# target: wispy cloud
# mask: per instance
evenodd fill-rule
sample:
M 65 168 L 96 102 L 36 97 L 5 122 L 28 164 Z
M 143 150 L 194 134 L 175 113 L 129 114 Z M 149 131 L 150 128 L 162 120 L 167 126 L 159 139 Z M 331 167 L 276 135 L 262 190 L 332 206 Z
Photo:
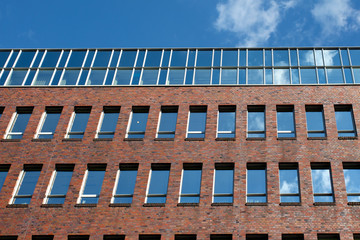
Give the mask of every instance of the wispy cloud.
M 228 0 L 224 3 L 220 3 L 217 5 L 218 17 L 215 23 L 215 27 L 220 31 L 229 31 L 235 33 L 239 40 L 239 46 L 253 47 L 266 42 L 276 30 L 278 25 L 281 21 L 282 17 L 288 9 L 292 8 L 297 4 L 297 0 L 270 1 L 264 0 Z
M 321 25 L 322 31 L 326 36 L 339 34 L 341 31 L 358 30 L 359 29 L 360 19 L 360 11 L 356 9 L 351 6 L 351 0 L 321 0 L 315 4 L 311 11 L 313 18 Z
M 18 34 L 18 37 L 21 38 L 25 39 L 29 41 L 33 41 L 32 42 L 36 41 L 35 37 L 35 33 L 32 29 L 28 29 L 27 31 L 22 32 Z

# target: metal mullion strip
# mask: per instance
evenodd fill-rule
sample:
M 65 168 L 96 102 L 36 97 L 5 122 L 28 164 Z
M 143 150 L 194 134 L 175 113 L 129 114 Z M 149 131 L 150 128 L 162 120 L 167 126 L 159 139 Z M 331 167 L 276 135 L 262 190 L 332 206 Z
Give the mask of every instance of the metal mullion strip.
M 41 68 L 43 62 L 47 53 L 47 50 L 45 50 L 41 60 L 40 61 L 38 68 Z
M 120 176 L 121 173 L 119 172 L 121 171 L 120 168 L 120 166 L 118 170 L 117 170 L 115 182 L 112 194 L 111 203 L 115 203 L 114 202 L 116 195 L 116 193 L 118 185 L 118 183 Z
M 88 83 L 89 76 L 91 75 L 93 65 L 95 61 L 97 54 L 98 50 L 96 48 L 90 67 L 89 72 L 86 78 L 84 86 L 85 84 L 85 87 Z M 76 85 L 78 85 L 78 83 L 81 77 L 83 70 L 83 68 L 89 53 L 89 50 L 87 50 L 87 52 L 84 59 L 85 59 L 81 67 L 80 73 L 77 80 Z
M 60 62 L 64 52 L 64 50 L 61 50 L 61 52 L 57 62 L 52 76 L 49 83 L 49 86 L 51 86 L 54 79 L 54 77 L 56 73 L 57 70 L 58 72 L 58 66 Z M 59 84 L 62 78 L 63 74 L 66 71 L 63 71 L 60 77 L 59 81 L 58 85 Z M 48 51 L 47 49 L 46 51 L 45 58 Z
M 240 63 L 240 49 L 237 49 L 237 63 L 236 74 L 237 72 L 236 77 L 236 84 L 238 85 L 240 82 L 240 75 L 239 77 L 240 69 L 239 71 Z
M 135 59 L 133 66 L 133 71 L 131 77 L 129 86 L 130 85 L 132 85 L 133 78 L 135 71 L 135 69 L 139 53 L 139 49 L 135 50 L 137 51 Z M 140 81 L 139 82 L 140 84 Z
M 161 55 L 159 68 L 158 73 L 157 82 L 156 80 L 156 85 L 159 85 L 159 81 L 162 68 L 162 64 L 164 55 L 164 49 L 160 50 L 162 51 Z
M 142 80 L 144 69 L 147 56 L 148 50 L 147 48 L 145 51 L 143 62 L 141 66 L 141 71 L 139 81 L 139 85 L 143 85 L 142 82 L 143 82 Z
M 11 50 L 9 55 L 6 61 L 5 62 L 4 67 L 2 68 L 6 68 L 8 63 L 10 60 L 14 52 L 14 50 Z
M 219 85 L 222 85 L 222 68 L 223 70 L 222 66 L 223 54 L 223 49 L 221 49 L 220 52 L 220 64 L 219 73 L 220 71 L 219 76 Z
M 297 66 L 299 78 L 299 83 L 301 86 L 302 82 L 301 76 L 300 63 L 299 50 L 300 49 L 296 48 Z
M 166 78 L 165 85 L 169 85 L 169 74 L 171 69 L 170 67 L 172 59 L 173 48 L 172 50 L 171 48 L 170 53 L 169 60 L 167 68 L 167 73 Z
M 10 67 L 13 68 L 16 66 L 16 65 L 23 51 L 24 50 L 20 50 L 18 53 L 18 54 L 12 66 Z
M 213 80 L 213 66 L 214 68 L 213 64 L 214 66 L 214 61 L 215 49 L 212 49 L 212 61 L 211 65 L 210 78 L 210 85 L 214 85 L 212 84 Z
M 15 200 L 16 197 L 21 185 L 25 174 L 25 170 L 23 169 L 22 169 L 18 177 L 12 194 L 12 198 L 10 199 L 9 204 L 14 204 Z
M 150 169 L 149 176 L 148 178 L 146 190 L 145 201 L 146 204 L 148 200 L 148 198 L 150 185 L 152 174 L 153 169 L 151 167 Z
M 39 50 L 36 50 L 35 54 L 31 62 L 29 68 L 28 66 L 29 69 L 32 68 L 32 67 L 39 52 Z
M 180 183 L 179 196 L 178 203 L 182 202 L 181 201 L 182 193 L 183 183 L 184 169 L 184 167 L 182 170 L 180 182 L 181 184 Z
M 78 199 L 77 198 L 77 203 L 80 204 L 81 202 L 82 197 L 83 195 L 83 191 L 84 191 L 88 176 L 88 171 L 90 170 L 86 169 L 83 180 L 81 186 Z
M 348 55 L 347 53 L 348 57 L 347 55 L 349 62 L 350 66 L 352 67 L 353 66 L 350 52 L 349 48 L 346 48 Z M 341 52 L 340 50 L 340 54 L 341 56 Z
M 119 57 L 116 64 L 116 68 L 120 67 L 119 66 L 120 61 L 122 57 L 123 51 L 121 48 L 119 55 Z
M 51 177 L 49 184 L 49 185 L 46 191 L 44 201 L 43 199 L 43 204 L 46 204 L 48 201 L 50 194 L 52 190 L 53 186 L 57 173 L 56 169 L 55 169 L 52 174 Z
M 245 76 L 246 74 L 245 79 L 246 77 L 245 81 L 245 85 L 248 85 L 248 49 L 246 49 L 246 67 Z
M 22 86 L 24 86 L 27 79 L 29 75 L 31 70 L 30 71 L 30 67 L 27 71 L 27 72 L 21 85 Z
M 188 48 L 187 50 L 187 54 L 185 66 L 184 73 L 183 84 L 181 85 L 185 85 L 186 78 L 187 74 L 187 70 L 188 64 L 189 54 L 190 50 Z M 191 84 L 192 85 L 193 85 L 195 73 L 194 71 L 193 73 L 193 80 Z M 193 70 L 195 71 L 195 69 Z
M 118 197 L 116 198 L 127 197 L 133 197 L 133 194 L 114 194 L 113 197 L 115 198 Z

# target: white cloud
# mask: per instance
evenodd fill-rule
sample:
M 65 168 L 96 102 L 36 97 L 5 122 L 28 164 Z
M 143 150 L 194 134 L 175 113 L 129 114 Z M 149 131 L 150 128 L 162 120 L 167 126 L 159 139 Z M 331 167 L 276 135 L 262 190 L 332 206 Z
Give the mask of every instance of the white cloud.
M 282 15 L 290 8 L 292 8 L 296 5 L 298 0 L 289 0 L 275 1 L 273 0 L 269 2 L 266 0 L 227 0 L 227 2 L 217 4 L 217 10 L 219 14 L 214 26 L 220 31 L 227 31 L 235 33 L 240 40 L 239 45 L 243 47 L 253 47 L 265 42 L 269 39 L 271 35 L 275 32 L 277 27 L 281 20 Z
M 351 0 L 319 0 L 318 4 L 315 4 L 311 12 L 315 20 L 320 23 L 324 34 L 328 36 L 339 33 L 340 31 L 355 30 L 359 30 L 360 18 L 360 11 L 356 9 L 351 6 Z

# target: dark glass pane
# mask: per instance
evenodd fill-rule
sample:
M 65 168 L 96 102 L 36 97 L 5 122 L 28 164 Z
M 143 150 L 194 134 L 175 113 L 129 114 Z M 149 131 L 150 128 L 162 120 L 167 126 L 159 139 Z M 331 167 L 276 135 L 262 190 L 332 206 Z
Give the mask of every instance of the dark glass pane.
M 67 65 L 67 67 L 82 67 L 86 53 L 86 51 L 72 51 L 69 61 Z
M 10 86 L 11 85 L 22 85 L 23 81 L 24 82 L 26 75 L 28 71 L 29 70 L 13 70 L 11 74 L 10 75 L 7 80 L 6 85 Z
M 150 183 L 149 187 L 148 194 L 166 194 L 167 192 L 168 183 L 169 175 L 169 170 L 161 170 L 153 169 L 151 172 L 151 176 Z
M 246 65 L 246 50 L 240 50 L 239 63 L 239 65 L 245 67 Z
M 176 51 L 176 50 L 172 52 L 171 62 L 171 66 L 185 66 L 186 62 L 187 55 L 187 51 Z
M 181 190 L 181 194 L 200 194 L 201 178 L 201 171 L 199 168 L 198 170 L 194 169 L 184 169 L 183 172 Z M 181 196 L 180 201 L 181 203 L 186 202 L 192 202 L 190 201 L 197 203 L 199 202 L 199 197 L 197 196 L 191 196 L 185 197 L 187 196 Z
M 216 194 L 233 194 L 233 173 L 234 173 L 233 169 L 215 169 L 215 173 L 214 194 L 214 202 L 232 202 L 233 198 L 233 196 L 216 196 Z
M 17 115 L 14 123 L 12 127 L 11 132 L 15 132 L 24 133 L 25 130 L 31 115 L 31 113 L 17 113 Z
M 187 69 L 186 74 L 185 85 L 191 85 L 193 84 L 194 70 L 195 69 Z
M 51 83 L 51 85 L 58 85 L 60 78 L 62 74 L 62 70 L 55 70 L 55 75 Z
M 169 71 L 168 84 L 171 85 L 176 85 L 181 84 L 181 86 L 184 82 L 184 76 L 185 70 L 183 69 L 170 69 Z
M 167 67 L 169 64 L 170 52 L 171 51 L 167 50 L 165 51 L 164 52 L 162 62 L 162 66 L 165 67 Z
M 132 69 L 126 70 L 120 70 L 118 69 L 115 77 L 114 84 L 115 85 L 129 85 L 131 80 L 133 70 Z
M 10 55 L 10 51 L 0 51 L 0 68 L 4 67 L 5 64 L 7 60 L 9 55 Z
M 53 133 L 52 135 L 42 135 L 41 133 L 43 132 L 54 133 L 56 129 L 61 113 L 46 113 L 45 119 L 40 132 L 39 134 L 39 138 L 51 138 L 53 137 Z
M 195 63 L 195 59 L 196 51 L 194 50 L 190 50 L 189 53 L 188 61 L 187 66 L 193 67 Z
M 36 56 L 35 60 L 32 66 L 34 68 L 40 67 L 39 66 L 39 65 L 41 61 L 44 54 L 44 50 L 40 50 Z
M 1 189 L 4 183 L 7 176 L 8 171 L 0 171 L 0 191 L 1 193 Z
M 158 75 L 159 71 L 157 68 L 156 70 L 150 69 L 144 69 L 142 74 L 141 85 L 156 85 L 157 83 Z
M 325 69 L 323 68 L 318 68 L 317 70 L 319 82 L 319 84 L 326 84 Z
M 47 200 L 47 204 L 63 204 L 65 201 L 65 197 L 57 197 L 55 198 L 50 198 Z
M 294 114 L 291 110 L 291 112 L 277 112 L 277 121 L 278 133 L 278 137 L 295 137 L 295 129 L 294 118 Z
M 119 50 L 115 50 L 113 54 L 112 59 L 110 65 L 110 67 L 116 67 L 119 59 L 120 52 Z
M 333 69 L 326 69 L 328 80 L 328 82 L 329 84 L 344 83 L 343 77 L 342 70 L 341 68 L 337 69 L 331 68 Z
M 248 50 L 248 66 L 263 66 L 263 51 L 261 50 Z
M 265 69 L 265 84 L 266 84 L 270 85 L 273 84 L 273 73 L 272 69 Z M 278 69 L 276 70 L 280 70 L 282 69 Z
M 162 51 L 160 50 L 156 50 L 158 51 L 148 51 L 147 54 L 145 63 L 145 67 L 156 67 L 160 66 L 161 57 L 162 55 Z
M 301 69 L 301 83 L 304 84 L 316 84 L 317 82 L 315 69 Z
M 264 169 L 248 169 L 247 172 L 247 193 L 250 194 L 266 194 L 266 170 Z
M 211 76 L 211 70 L 209 69 L 196 69 L 195 74 L 195 84 L 197 85 L 206 84 L 210 84 Z
M 89 170 L 88 173 L 87 177 L 86 182 L 83 193 L 84 195 L 89 194 L 99 195 L 101 190 L 102 185 L 105 173 L 105 171 L 95 171 Z M 88 197 L 83 197 L 81 201 L 81 203 L 97 203 L 98 201 L 98 197 L 94 197 L 86 198 Z
M 176 125 L 177 119 L 177 112 L 162 112 L 161 115 L 158 132 L 158 138 L 174 138 L 175 136 Z M 160 133 L 162 132 L 168 132 L 166 133 Z
M 214 59 L 213 66 L 218 67 L 220 66 L 221 52 L 220 50 L 215 50 L 214 53 Z
M 53 185 L 51 189 L 50 195 L 66 195 L 68 190 L 69 185 L 72 177 L 73 172 L 71 171 L 56 171 L 55 179 Z M 51 199 L 50 197 L 49 201 Z
M 350 64 L 349 60 L 348 51 L 346 49 L 342 49 L 341 52 L 341 54 L 343 66 L 349 66 Z M 354 65 L 353 62 L 352 65 Z
M 240 69 L 239 72 L 239 84 L 246 84 L 246 70 L 244 69 Z
M 80 78 L 77 84 L 78 85 L 85 85 L 87 77 L 88 77 L 89 70 L 82 70 L 81 73 Z
M 220 69 L 213 69 L 212 81 L 212 85 L 217 85 L 219 84 L 220 76 Z
M 75 115 L 71 129 L 71 132 L 85 132 L 85 131 L 88 121 L 90 114 L 91 113 L 86 113 L 76 112 Z
M 190 112 L 189 122 L 188 127 L 188 137 L 191 138 L 204 138 L 205 136 L 206 115 L 206 112 Z M 190 133 L 193 132 L 195 133 Z
M 271 50 L 265 50 L 265 66 L 272 66 L 272 55 Z
M 26 67 L 26 68 L 30 67 L 31 64 L 33 60 L 34 56 L 36 52 L 34 51 L 23 51 L 20 56 L 15 66 L 16 67 Z
M 355 83 L 360 83 L 360 68 L 354 68 L 353 71 L 354 75 Z
M 164 85 L 166 84 L 167 72 L 169 70 L 165 69 L 166 70 L 162 69 L 160 72 L 160 76 L 159 78 L 158 85 Z
M 143 65 L 144 60 L 145 52 L 144 50 L 140 50 L 138 53 L 136 65 L 136 67 L 142 67 Z
M 229 84 L 237 84 L 237 70 L 235 69 L 222 69 L 221 72 L 221 83 L 222 85 Z
M 197 66 L 203 66 L 208 67 L 212 65 L 212 51 L 210 50 L 198 50 L 197 59 L 196 67 Z
M 87 54 L 86 60 L 84 66 L 85 67 L 90 67 L 92 63 L 95 52 L 94 50 L 90 50 L 92 51 L 88 51 L 88 56 Z
M 344 68 L 345 79 L 345 83 L 349 84 L 353 84 L 354 83 L 353 80 L 351 70 L 350 68 Z
M 97 52 L 93 66 L 94 67 L 107 67 L 109 65 L 109 61 L 112 53 L 112 51 L 108 50 L 106 51 L 97 51 Z
M 32 195 L 36 186 L 38 179 L 40 175 L 40 171 L 24 171 L 24 174 L 19 190 L 16 195 L 18 196 L 25 195 Z M 15 203 L 16 205 L 16 202 Z
M 264 75 L 263 69 L 248 69 L 248 84 L 263 84 L 264 82 Z
M 145 132 L 147 121 L 148 115 L 147 111 L 146 113 L 137 112 L 133 112 L 132 116 L 131 125 L 129 131 L 140 132 Z
M 13 67 L 13 65 L 19 53 L 19 52 L 17 49 L 15 52 L 14 50 L 10 58 L 8 63 L 7 63 L 6 67 L 11 68 L 9 67 Z
M 118 183 L 116 190 L 116 194 L 132 194 L 134 193 L 135 183 L 136 185 L 137 170 L 121 170 L 120 173 Z
M 1 76 L 0 81 L 0 85 L 3 86 L 4 85 L 7 78 L 10 72 L 9 70 L 4 70 Z
M 26 79 L 24 83 L 25 86 L 30 86 L 33 80 L 36 73 L 36 70 L 30 70 L 27 76 L 26 75 Z
M 222 65 L 223 66 L 237 66 L 238 64 L 238 51 L 236 50 L 223 50 Z
M 141 75 L 141 71 L 142 70 L 138 69 L 134 71 L 132 80 L 131 85 L 139 85 L 140 75 Z
M 104 112 L 103 115 L 102 124 L 100 130 L 100 132 L 114 132 L 116 128 L 117 123 L 119 115 L 119 112 Z M 102 135 L 99 135 L 99 139 L 101 136 Z
M 113 80 L 114 76 L 115 70 L 110 70 L 112 69 L 108 70 L 107 77 L 106 75 L 105 85 L 112 85 Z
M 356 135 L 355 131 L 355 127 L 353 115 L 351 110 L 345 110 L 341 111 L 335 110 L 335 114 L 338 132 L 339 136 L 344 137 L 348 136 L 352 137 Z M 340 132 L 342 131 L 347 131 L 345 132 Z
M 300 84 L 299 75 L 299 71 L 296 67 L 296 69 L 291 69 L 292 84 Z
M 134 65 L 135 60 L 137 52 L 138 51 L 122 51 L 121 59 L 120 60 L 119 67 L 133 67 Z
M 288 50 L 275 50 L 273 51 L 274 59 L 274 66 L 289 66 L 289 55 Z
M 86 84 L 87 85 L 103 85 L 104 80 L 106 73 L 107 70 L 91 70 L 91 72 Z
M 69 55 L 70 51 L 68 50 L 66 51 L 63 52 L 63 53 L 60 61 L 58 67 L 64 67 Z
M 299 54 L 300 64 L 302 66 L 313 66 L 315 65 L 314 58 L 314 54 L 313 50 L 299 50 Z

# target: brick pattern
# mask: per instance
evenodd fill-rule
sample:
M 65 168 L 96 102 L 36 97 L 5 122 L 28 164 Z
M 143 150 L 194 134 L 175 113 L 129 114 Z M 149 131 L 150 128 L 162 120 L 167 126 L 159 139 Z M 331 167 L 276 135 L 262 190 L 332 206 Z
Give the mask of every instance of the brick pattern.
M 54 235 L 55 240 L 66 239 L 68 235 L 90 235 L 90 240 L 102 239 L 104 234 L 125 234 L 127 239 L 138 239 L 139 234 L 161 234 L 162 239 L 174 239 L 174 234 L 197 234 L 197 239 L 209 239 L 210 234 L 233 234 L 233 239 L 245 240 L 246 234 L 268 234 L 269 239 L 281 239 L 281 233 L 304 233 L 305 239 L 316 240 L 318 233 L 339 233 L 341 239 L 352 239 L 353 233 L 360 233 L 358 222 L 360 215 L 360 206 L 348 206 L 341 162 L 359 161 L 360 151 L 358 139 L 338 140 L 335 117 L 334 104 L 352 104 L 356 126 L 360 127 L 360 103 L 358 86 L 274 86 L 198 87 L 95 87 L 1 88 L 1 106 L 5 107 L 0 120 L 0 133 L 4 135 L 10 119 L 17 106 L 35 106 L 22 140 L 18 142 L 0 142 L 1 164 L 12 164 L 0 195 L 0 235 L 18 235 L 20 239 L 31 239 L 32 235 Z M 65 202 L 61 208 L 45 208 L 41 207 L 52 172 L 58 163 L 75 164 L 74 172 Z M 171 163 L 167 200 L 165 207 L 143 207 L 149 171 L 152 163 Z M 107 167 L 99 201 L 96 207 L 82 208 L 75 207 L 84 174 L 88 163 L 106 163 Z M 131 207 L 109 207 L 119 163 L 139 163 L 138 175 Z M 313 206 L 313 200 L 310 162 L 329 162 L 331 166 L 336 206 Z M 23 164 L 44 164 L 30 204 L 27 208 L 6 208 L 10 199 Z M 246 165 L 249 161 L 267 163 L 268 206 L 246 206 Z M 234 162 L 234 206 L 211 206 L 214 164 L 221 162 Z M 203 171 L 199 206 L 177 207 L 182 167 L 184 163 L 203 163 Z M 279 162 L 298 162 L 302 205 L 298 206 L 279 206 Z M 246 141 L 246 119 L 247 105 L 266 105 L 266 139 L 262 141 Z M 323 104 L 328 140 L 307 140 L 305 108 L 306 104 Z M 236 141 L 215 141 L 218 105 L 236 105 Z M 174 141 L 154 141 L 160 109 L 164 105 L 179 105 L 176 133 Z M 53 140 L 49 142 L 32 142 L 40 119 L 47 106 L 64 106 Z M 204 141 L 185 141 L 186 130 L 189 107 L 196 105 L 207 105 L 206 135 Z M 63 141 L 74 106 L 93 106 L 83 140 L 74 142 Z M 113 141 L 93 141 L 103 106 L 122 106 Z M 128 121 L 132 106 L 150 106 L 145 138 L 141 141 L 124 141 Z M 294 140 L 277 140 L 276 105 L 294 105 L 297 138 Z

